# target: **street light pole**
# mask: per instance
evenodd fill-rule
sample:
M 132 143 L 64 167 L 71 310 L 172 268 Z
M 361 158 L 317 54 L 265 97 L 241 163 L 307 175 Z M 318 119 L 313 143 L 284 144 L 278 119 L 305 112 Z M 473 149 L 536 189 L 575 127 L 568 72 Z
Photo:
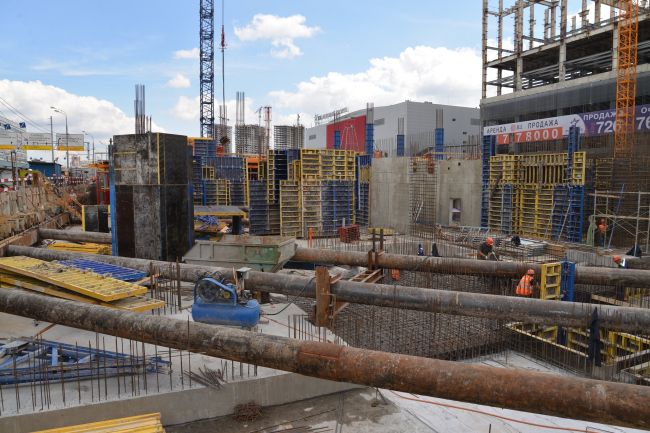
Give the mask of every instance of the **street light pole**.
M 63 110 L 55 108 L 56 107 L 51 106 L 52 109 L 56 112 L 60 113 L 64 115 L 66 119 L 66 165 L 68 174 L 68 178 L 70 176 L 69 157 L 69 140 L 68 127 L 68 123 L 67 114 Z
M 85 131 L 81 131 L 83 132 L 87 135 L 90 135 L 92 137 L 93 155 L 92 159 L 92 163 L 95 164 L 95 153 L 94 138 L 93 134 Z

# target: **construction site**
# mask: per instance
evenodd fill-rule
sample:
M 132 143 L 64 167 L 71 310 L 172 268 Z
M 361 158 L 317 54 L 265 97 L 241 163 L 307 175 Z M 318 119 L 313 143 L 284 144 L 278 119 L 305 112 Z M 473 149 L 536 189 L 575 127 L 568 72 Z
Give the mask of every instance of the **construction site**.
M 226 105 L 215 100 L 215 43 L 224 63 L 225 35 L 219 44 L 213 20 L 220 17 L 213 0 L 200 0 L 200 137 L 156 131 L 146 113 L 144 85 L 136 85 L 134 133 L 113 136 L 107 151 L 86 168 L 61 170 L 52 151 L 53 163 L 29 162 L 22 147 L 8 149 L 0 194 L 0 432 L 310 432 L 387 431 L 530 432 L 534 431 L 627 432 L 650 430 L 650 56 L 650 11 L 646 1 L 508 0 L 482 1 L 482 92 L 480 109 L 411 100 L 378 107 L 370 101 L 315 117 L 313 126 L 272 124 L 272 106 L 258 107 L 254 119 L 245 119 L 245 92 L 236 92 L 235 125 L 229 125 Z

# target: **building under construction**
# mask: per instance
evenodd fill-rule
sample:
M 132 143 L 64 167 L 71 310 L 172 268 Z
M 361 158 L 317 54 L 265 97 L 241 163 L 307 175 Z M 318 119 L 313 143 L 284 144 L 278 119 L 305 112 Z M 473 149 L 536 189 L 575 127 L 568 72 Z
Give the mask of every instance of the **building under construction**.
M 421 431 L 530 431 L 545 428 L 593 432 L 650 428 L 650 157 L 646 99 L 644 45 L 649 39 L 646 3 L 597 1 L 572 19 L 567 16 L 568 0 L 500 2 L 483 4 L 483 92 L 480 109 L 410 101 L 383 107 L 359 100 L 360 111 L 343 109 L 315 117 L 316 127 L 274 126 L 275 146 L 270 149 L 271 106 L 258 108 L 259 125 L 246 124 L 243 92 L 238 92 L 235 126 L 228 126 L 224 106 L 218 126 L 206 110 L 200 120 L 214 136 L 190 137 L 152 131 L 144 112 L 144 89 L 137 91 L 135 133 L 114 136 L 98 183 L 36 172 L 19 177 L 15 160 L 0 199 L 0 432 L 140 431 L 311 432 L 360 430 Z M 213 68 L 214 4 L 201 0 L 202 60 L 209 74 Z M 514 50 L 504 46 L 510 35 L 502 26 L 515 17 Z M 212 109 L 213 95 L 202 94 L 202 108 Z

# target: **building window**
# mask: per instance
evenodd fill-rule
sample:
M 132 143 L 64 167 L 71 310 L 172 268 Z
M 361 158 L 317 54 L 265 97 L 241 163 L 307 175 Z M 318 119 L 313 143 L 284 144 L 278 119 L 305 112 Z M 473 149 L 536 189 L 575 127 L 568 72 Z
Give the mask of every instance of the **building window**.
M 463 135 L 467 135 L 467 132 L 463 132 Z
M 453 120 L 455 123 L 456 119 L 457 118 L 452 118 L 452 122 Z
M 310 135 L 309 138 L 309 140 L 313 140 L 316 139 L 316 134 L 312 135 Z
M 460 225 L 461 213 L 461 198 L 450 198 L 450 224 L 458 226 Z
M 380 118 L 382 119 L 376 119 L 373 124 L 376 126 L 384 125 L 385 123 L 385 118 Z
M 470 125 L 473 126 L 480 126 L 480 119 L 475 118 L 471 118 L 470 121 Z

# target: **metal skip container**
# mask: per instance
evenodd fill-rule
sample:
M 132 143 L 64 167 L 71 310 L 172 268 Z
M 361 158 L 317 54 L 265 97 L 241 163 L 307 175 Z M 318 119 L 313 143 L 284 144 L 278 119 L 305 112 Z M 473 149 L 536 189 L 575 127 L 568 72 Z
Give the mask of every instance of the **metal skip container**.
M 270 272 L 277 272 L 285 263 L 291 259 L 297 248 L 294 238 L 275 236 L 248 236 L 224 235 L 218 242 L 210 241 L 196 241 L 195 246 L 183 257 L 183 261 L 188 264 L 230 268 L 248 267 L 255 271 Z

